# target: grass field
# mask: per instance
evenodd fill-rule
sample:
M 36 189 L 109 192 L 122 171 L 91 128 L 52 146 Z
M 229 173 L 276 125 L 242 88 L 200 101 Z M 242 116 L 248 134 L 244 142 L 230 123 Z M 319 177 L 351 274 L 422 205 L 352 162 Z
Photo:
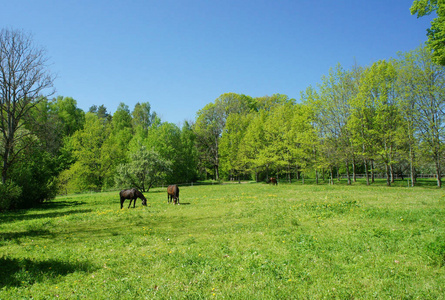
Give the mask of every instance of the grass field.
M 119 209 L 118 192 L 59 197 L 40 209 L 0 213 L 0 299 L 213 299 L 445 299 L 445 194 L 443 190 L 426 187 L 409 188 L 404 187 L 325 185 L 305 185 L 227 184 L 223 185 L 181 187 L 180 198 L 182 205 L 176 206 L 167 204 L 166 189 L 154 189 L 144 195 L 148 198 L 149 207 L 142 207 L 139 198 L 135 209 Z

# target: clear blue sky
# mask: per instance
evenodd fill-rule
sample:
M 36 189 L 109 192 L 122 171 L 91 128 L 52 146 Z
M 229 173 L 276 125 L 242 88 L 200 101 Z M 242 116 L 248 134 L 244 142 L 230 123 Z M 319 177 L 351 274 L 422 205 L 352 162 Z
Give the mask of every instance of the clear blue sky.
M 194 120 L 198 111 L 224 93 L 231 92 L 240 93 L 256 97 L 280 93 L 299 100 L 301 94 L 309 85 L 316 86 L 329 71 L 339 63 L 348 70 L 356 62 L 365 67 L 376 61 L 397 56 L 397 52 L 414 50 L 424 42 L 431 17 L 417 18 L 408 12 L 413 0 L 288 0 L 158 0 L 154 1 L 72 0 L 0 0 L 0 23 L 2 28 L 22 29 L 33 34 L 35 43 L 46 48 L 51 63 L 50 70 L 58 75 L 55 83 L 56 95 L 74 97 L 81 109 L 87 111 L 90 106 L 104 104 L 109 113 L 114 113 L 120 102 L 124 102 L 132 110 L 137 102 L 149 102 L 162 120 L 178 124 L 186 120 Z

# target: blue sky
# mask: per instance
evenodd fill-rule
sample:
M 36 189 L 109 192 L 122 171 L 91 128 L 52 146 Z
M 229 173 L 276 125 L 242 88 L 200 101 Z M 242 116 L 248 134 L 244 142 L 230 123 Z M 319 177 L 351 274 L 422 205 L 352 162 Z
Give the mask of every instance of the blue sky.
M 257 97 L 279 93 L 298 100 L 302 91 L 321 82 L 321 77 L 339 63 L 348 70 L 355 62 L 365 67 L 379 60 L 398 56 L 396 52 L 413 50 L 425 42 L 431 17 L 416 18 L 410 15 L 411 0 L 296 0 L 292 1 L 278 0 L 160 0 L 156 1 L 48 0 L 0 0 L 0 23 L 2 28 L 21 29 L 32 34 L 36 45 L 45 47 L 51 63 L 50 70 L 58 76 L 55 82 L 56 95 L 74 97 L 81 109 L 87 111 L 90 106 L 104 104 L 109 112 L 113 113 L 122 101 L 132 110 L 136 102 L 149 102 L 162 120 L 178 124 L 186 120 L 194 120 L 198 111 L 224 93 L 233 92 Z

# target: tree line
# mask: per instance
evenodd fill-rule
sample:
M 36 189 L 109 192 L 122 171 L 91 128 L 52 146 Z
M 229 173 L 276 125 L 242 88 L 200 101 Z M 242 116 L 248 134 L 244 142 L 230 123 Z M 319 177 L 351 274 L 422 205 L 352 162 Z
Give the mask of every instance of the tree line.
M 208 172 L 213 169 L 214 178 L 252 178 L 262 180 L 271 174 L 290 180 L 296 178 L 304 181 L 304 177 L 313 177 L 318 183 L 319 177 L 327 175 L 331 183 L 341 172 L 347 179 L 349 184 L 356 180 L 357 173 L 365 174 L 367 184 L 372 184 L 376 174 L 383 174 L 386 178 L 387 185 L 391 185 L 397 175 L 408 174 L 412 185 L 416 184 L 417 173 L 434 173 L 440 188 L 443 169 L 445 82 L 444 67 L 433 63 L 431 51 L 424 46 L 407 53 L 400 53 L 396 59 L 381 60 L 367 67 L 355 66 L 348 70 L 339 65 L 331 69 L 316 87 L 308 87 L 301 95 L 300 102 L 281 94 L 253 99 L 246 95 L 224 94 L 198 112 L 195 127 L 200 164 L 205 164 Z
M 138 103 L 131 109 L 123 102 L 112 115 L 104 105 L 94 105 L 86 112 L 78 108 L 75 98 L 59 96 L 51 99 L 53 78 L 48 71 L 44 52 L 33 47 L 30 37 L 19 31 L 2 30 L 0 34 L 0 81 L 1 95 L 0 118 L 0 156 L 1 160 L 0 209 L 28 207 L 52 198 L 57 194 L 134 187 L 144 191 L 161 184 L 182 183 L 208 179 L 221 180 L 265 180 L 273 175 L 289 181 L 312 178 L 316 181 L 327 176 L 332 184 L 339 173 L 344 175 L 351 185 L 357 174 L 365 174 L 368 185 L 373 182 L 375 174 L 384 174 L 390 186 L 397 174 L 409 174 L 413 186 L 416 182 L 416 174 L 435 172 L 437 185 L 441 186 L 444 135 L 443 118 L 445 87 L 444 67 L 434 64 L 430 49 L 422 47 L 407 53 L 400 53 L 396 59 L 382 60 L 366 67 L 354 66 L 348 70 L 339 65 L 329 71 L 315 87 L 310 86 L 302 93 L 298 101 L 281 94 L 254 98 L 247 95 L 231 93 L 224 94 L 198 111 L 195 120 L 183 122 L 181 126 L 162 121 L 147 102 Z

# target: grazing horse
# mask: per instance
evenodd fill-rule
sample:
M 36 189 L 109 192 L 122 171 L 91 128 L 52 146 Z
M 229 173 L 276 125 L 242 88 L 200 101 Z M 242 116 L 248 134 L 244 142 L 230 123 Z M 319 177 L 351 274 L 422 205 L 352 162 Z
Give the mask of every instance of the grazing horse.
M 168 203 L 171 203 L 173 198 L 174 204 L 179 204 L 179 187 L 176 185 L 169 185 L 167 189 L 168 197 Z
M 120 194 L 120 201 L 121 209 L 123 208 L 123 204 L 125 200 L 126 199 L 130 199 L 130 202 L 128 207 L 129 209 L 133 200 L 133 208 L 135 208 L 136 199 L 139 198 L 142 200 L 142 205 L 145 206 L 147 205 L 147 200 L 141 192 L 134 188 L 130 189 L 128 189 L 120 191 L 119 196 Z
M 276 178 L 275 177 L 271 177 L 270 180 L 270 181 L 272 184 L 273 185 L 277 185 L 278 183 Z

